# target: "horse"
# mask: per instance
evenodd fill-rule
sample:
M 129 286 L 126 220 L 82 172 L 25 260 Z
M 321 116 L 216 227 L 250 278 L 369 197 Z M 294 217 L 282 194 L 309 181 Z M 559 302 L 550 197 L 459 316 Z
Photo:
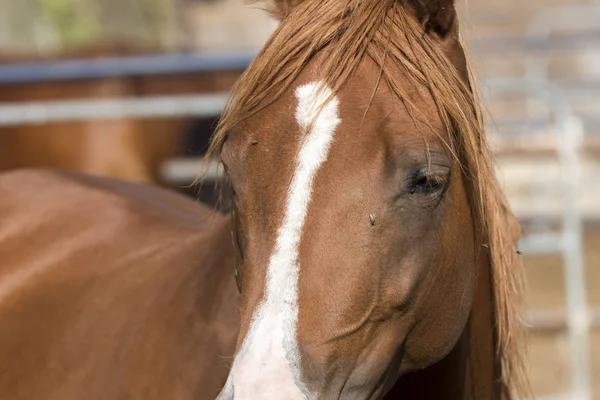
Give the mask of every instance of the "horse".
M 193 118 L 181 117 L 177 118 L 146 118 L 140 119 L 124 118 L 115 120 L 97 121 L 64 122 L 41 125 L 28 125 L 8 126 L 0 128 L 0 170 L 37 167 L 50 167 L 151 184 L 165 184 L 160 175 L 160 168 L 165 161 L 184 152 L 186 132 L 193 128 Z M 168 74 L 156 76 L 121 76 L 65 81 L 53 81 L 2 85 L 0 101 L 19 102 L 143 97 L 148 96 L 201 93 L 228 91 L 239 75 L 239 71 L 217 71 L 191 74 Z M 126 56 L 145 54 L 149 52 L 121 45 L 86 48 L 56 57 L 45 57 L 32 60 L 38 62 L 58 61 L 66 59 L 90 59 L 111 56 Z M 31 64 L 31 59 L 4 57 L 3 63 L 10 64 L 27 62 Z
M 475 87 L 460 39 L 454 0 L 275 0 L 271 7 L 282 23 L 235 85 L 208 152 L 221 160 L 234 196 L 230 215 L 218 215 L 191 200 L 161 189 L 73 173 L 29 170 L 0 175 L 0 393 L 10 399 L 326 399 L 517 399 L 530 395 L 522 352 L 520 260 L 516 250 L 520 229 L 499 186 L 485 136 Z
M 388 398 L 449 399 L 516 399 L 529 393 L 521 349 L 519 227 L 494 177 L 493 161 L 486 140 L 472 75 L 462 46 L 454 0 L 281 0 L 272 2 L 272 12 L 282 22 L 235 87 L 211 146 L 211 153 L 220 155 L 233 191 L 233 217 L 240 303 L 240 332 L 230 374 L 218 400 L 275 399 L 367 399 Z

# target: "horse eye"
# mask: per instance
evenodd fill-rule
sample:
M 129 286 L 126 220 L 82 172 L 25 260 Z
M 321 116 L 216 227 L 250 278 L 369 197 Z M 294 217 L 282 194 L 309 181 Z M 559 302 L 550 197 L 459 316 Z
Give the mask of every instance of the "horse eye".
M 437 173 L 429 171 L 419 171 L 412 179 L 410 183 L 410 194 L 415 195 L 436 195 L 442 192 L 446 187 L 448 180 L 448 173 Z

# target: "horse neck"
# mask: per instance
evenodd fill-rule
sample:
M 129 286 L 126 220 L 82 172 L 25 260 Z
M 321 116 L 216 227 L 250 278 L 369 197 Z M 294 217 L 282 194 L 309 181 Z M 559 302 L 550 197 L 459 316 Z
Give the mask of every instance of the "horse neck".
M 500 368 L 495 357 L 494 309 L 491 270 L 488 254 L 482 251 L 479 257 L 477 281 L 477 287 L 469 320 L 464 332 L 453 350 L 440 362 L 424 370 L 404 376 L 384 398 L 390 400 L 394 399 L 417 398 L 421 400 L 437 400 L 442 398 L 448 400 L 501 400 L 501 387 L 499 383 Z

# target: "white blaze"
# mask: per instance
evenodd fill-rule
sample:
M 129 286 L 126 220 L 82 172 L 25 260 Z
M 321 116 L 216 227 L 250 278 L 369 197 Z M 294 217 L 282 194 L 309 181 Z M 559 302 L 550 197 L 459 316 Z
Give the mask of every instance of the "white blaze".
M 222 394 L 221 399 L 231 399 L 233 391 L 236 400 L 276 400 L 284 399 L 289 400 L 304 399 L 312 397 L 300 380 L 299 364 L 300 360 L 296 339 L 296 327 L 298 316 L 298 278 L 299 274 L 298 253 L 302 231 L 311 197 L 314 177 L 327 157 L 335 130 L 340 122 L 338 115 L 338 100 L 323 82 L 312 82 L 296 89 L 297 103 L 296 118 L 302 130 L 295 171 L 288 191 L 284 219 L 279 229 L 274 250 L 269 261 L 264 298 L 257 308 L 247 335 L 236 357 L 226 386 Z

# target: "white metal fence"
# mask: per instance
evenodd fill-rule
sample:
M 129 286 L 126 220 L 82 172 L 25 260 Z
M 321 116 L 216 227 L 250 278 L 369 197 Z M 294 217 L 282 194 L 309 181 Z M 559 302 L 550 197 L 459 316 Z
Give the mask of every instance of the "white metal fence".
M 505 94 L 522 93 L 547 105 L 551 111 L 552 123 L 547 132 L 549 141 L 556 144 L 555 152 L 560 172 L 557 180 L 538 179 L 541 171 L 530 184 L 531 189 L 529 201 L 543 208 L 543 204 L 552 201 L 552 197 L 560 198 L 561 207 L 559 229 L 553 228 L 547 220 L 550 215 L 542 213 L 532 214 L 529 226 L 533 228 L 521 241 L 520 246 L 523 252 L 528 255 L 545 254 L 556 254 L 562 257 L 565 274 L 565 315 L 558 310 L 530 310 L 528 316 L 529 324 L 538 328 L 543 328 L 564 319 L 570 351 L 570 361 L 571 379 L 570 392 L 557 398 L 576 400 L 585 400 L 592 399 L 589 333 L 591 321 L 586 298 L 585 264 L 583 259 L 582 238 L 582 223 L 577 204 L 579 189 L 579 153 L 583 133 L 581 121 L 573 115 L 566 97 L 558 87 L 526 79 L 492 79 L 485 84 L 496 96 Z
M 13 103 L 0 103 L 0 126 L 55 123 L 62 122 L 96 121 L 101 120 L 127 118 L 159 118 L 189 116 L 198 117 L 213 117 L 219 115 L 227 99 L 227 93 L 186 96 L 166 96 L 143 98 L 124 98 L 105 100 L 79 100 L 44 102 L 30 102 L 25 104 Z
M 569 349 L 570 385 L 566 393 L 552 395 L 551 399 L 578 400 L 591 400 L 593 396 L 593 385 L 591 364 L 590 329 L 593 324 L 599 322 L 600 310 L 588 308 L 586 291 L 585 263 L 582 244 L 582 220 L 577 202 L 580 191 L 580 147 L 584 138 L 584 126 L 592 130 L 599 129 L 598 120 L 578 112 L 576 105 L 581 98 L 593 102 L 600 102 L 600 80 L 577 79 L 566 82 L 553 82 L 549 72 L 551 64 L 550 55 L 552 48 L 550 42 L 553 34 L 564 29 L 574 30 L 593 29 L 600 32 L 600 6 L 553 7 L 543 11 L 533 19 L 525 37 L 526 48 L 538 51 L 526 51 L 526 73 L 524 79 L 497 79 L 489 83 L 495 92 L 520 92 L 528 94 L 526 123 L 535 118 L 535 107 L 530 98 L 536 98 L 549 106 L 554 122 L 554 130 L 560 137 L 555 142 L 561 172 L 558 181 L 544 183 L 553 186 L 548 190 L 537 190 L 538 198 L 533 194 L 530 200 L 539 204 L 550 201 L 548 194 L 562 195 L 561 225 L 559 231 L 552 230 L 543 215 L 537 225 L 538 231 L 523 239 L 522 245 L 526 251 L 545 254 L 560 254 L 563 260 L 565 291 L 565 316 L 558 310 L 533 310 L 530 314 L 530 320 L 540 326 L 546 326 L 564 320 L 567 332 Z M 569 48 L 562 48 L 561 52 L 576 52 L 582 50 L 574 46 Z M 600 50 L 599 42 L 595 51 Z

